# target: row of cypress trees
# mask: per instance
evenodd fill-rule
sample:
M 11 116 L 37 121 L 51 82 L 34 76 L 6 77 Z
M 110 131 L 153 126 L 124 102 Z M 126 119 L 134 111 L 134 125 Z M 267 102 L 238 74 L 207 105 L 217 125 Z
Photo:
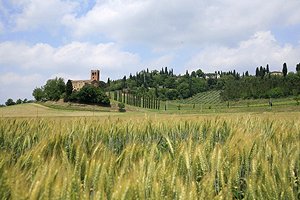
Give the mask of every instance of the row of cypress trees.
M 152 97 L 145 95 L 141 96 L 130 93 L 128 93 L 121 91 L 114 91 L 113 93 L 109 92 L 109 96 L 115 100 L 116 101 L 128 104 L 133 106 L 151 109 L 160 109 L 160 101 L 158 98 Z

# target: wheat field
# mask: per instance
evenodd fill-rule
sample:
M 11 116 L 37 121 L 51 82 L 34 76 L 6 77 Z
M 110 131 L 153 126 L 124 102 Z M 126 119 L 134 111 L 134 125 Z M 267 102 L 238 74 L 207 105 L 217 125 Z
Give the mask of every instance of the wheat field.
M 300 115 L 296 114 L 258 115 L 239 114 L 235 115 L 214 115 L 204 116 L 190 115 L 186 116 L 172 115 L 148 115 L 136 117 L 99 117 L 59 118 L 0 118 L 0 199 L 295 199 L 299 199 L 300 195 L 299 171 L 300 167 Z

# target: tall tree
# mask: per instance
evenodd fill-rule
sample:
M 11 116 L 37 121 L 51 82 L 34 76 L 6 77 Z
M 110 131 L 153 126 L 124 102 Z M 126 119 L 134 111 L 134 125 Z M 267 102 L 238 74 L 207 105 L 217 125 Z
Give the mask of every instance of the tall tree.
M 296 65 L 296 69 L 297 73 L 300 73 L 300 63 L 299 63 Z
M 66 96 L 68 97 L 72 94 L 73 90 L 73 88 L 72 81 L 70 80 L 68 80 L 66 86 Z
M 36 101 L 40 101 L 44 99 L 45 97 L 44 89 L 42 88 L 36 88 L 34 89 L 32 94 Z
M 204 77 L 204 74 L 202 70 L 200 69 L 199 68 L 196 72 L 197 75 L 200 79 L 200 77 Z
M 285 63 L 284 62 L 282 72 L 284 77 L 286 77 L 287 73 L 288 69 L 287 71 L 287 64 Z
M 266 68 L 266 72 L 268 75 L 270 71 L 269 70 L 269 65 L 267 64 Z
M 126 88 L 126 76 L 124 76 L 122 80 L 122 87 L 123 89 Z
M 65 91 L 65 84 L 63 79 L 61 78 L 54 78 L 56 79 L 51 79 L 47 81 L 46 85 L 44 87 L 44 92 L 47 99 L 48 100 L 52 100 L 56 101 L 60 99 L 62 95 Z
M 256 69 L 255 76 L 258 77 L 260 76 L 260 72 L 258 66 Z
M 9 98 L 11 99 L 9 99 L 5 102 L 6 106 L 9 106 L 17 104 L 12 100 L 14 99 Z

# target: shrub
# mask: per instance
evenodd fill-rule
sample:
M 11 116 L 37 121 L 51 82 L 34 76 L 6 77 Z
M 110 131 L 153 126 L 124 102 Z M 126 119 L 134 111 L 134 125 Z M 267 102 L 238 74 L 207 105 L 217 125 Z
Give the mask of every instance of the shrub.
M 7 106 L 15 105 L 16 103 L 12 100 L 14 99 L 9 98 L 5 103 L 6 107 Z
M 123 103 L 118 103 L 119 112 L 126 112 L 125 108 L 125 104 Z

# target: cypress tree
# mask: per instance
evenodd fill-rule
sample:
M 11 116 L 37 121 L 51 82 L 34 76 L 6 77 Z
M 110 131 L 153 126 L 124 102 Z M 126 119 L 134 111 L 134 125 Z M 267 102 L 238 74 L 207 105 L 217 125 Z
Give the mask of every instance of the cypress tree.
M 300 63 L 299 63 L 296 65 L 296 69 L 297 73 L 300 73 Z
M 282 72 L 284 77 L 286 77 L 287 73 L 288 69 L 287 71 L 287 64 L 285 63 L 284 62 Z
M 70 97 L 73 91 L 73 86 L 71 80 L 68 80 L 66 86 L 66 93 L 67 99 Z
M 255 76 L 258 77 L 259 77 L 260 73 L 259 72 L 259 68 L 257 66 Z

